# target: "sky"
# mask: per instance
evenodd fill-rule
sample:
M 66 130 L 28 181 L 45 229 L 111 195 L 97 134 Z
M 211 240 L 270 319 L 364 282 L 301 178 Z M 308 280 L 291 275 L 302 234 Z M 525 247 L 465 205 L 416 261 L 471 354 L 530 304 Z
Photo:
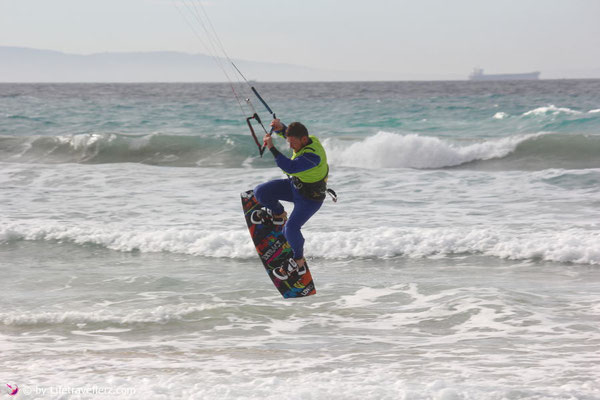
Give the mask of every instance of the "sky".
M 414 79 L 437 79 L 466 77 L 474 67 L 481 67 L 490 73 L 542 71 L 542 78 L 583 77 L 600 77 L 600 1 L 595 0 L 267 0 L 206 0 L 203 4 L 229 56 L 236 59 L 294 64 L 329 70 L 373 72 L 383 78 Z M 14 46 L 53 50 L 78 54 L 133 51 L 178 51 L 190 53 L 208 52 L 183 16 L 192 17 L 182 0 L 0 0 L 0 46 Z M 192 22 L 198 33 L 204 36 L 199 24 Z

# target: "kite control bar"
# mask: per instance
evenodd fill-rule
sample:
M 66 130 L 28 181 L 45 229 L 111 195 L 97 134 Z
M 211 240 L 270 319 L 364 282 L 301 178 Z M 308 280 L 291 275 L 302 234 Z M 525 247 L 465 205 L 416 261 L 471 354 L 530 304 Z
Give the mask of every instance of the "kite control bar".
M 251 117 L 245 118 L 254 139 L 259 149 L 260 154 L 261 158 L 266 147 L 267 146 L 261 146 L 251 125 L 250 120 L 254 119 L 260 124 L 264 131 L 266 135 L 271 135 L 273 131 L 273 127 L 269 132 L 267 132 L 251 102 L 250 103 L 250 99 L 246 99 L 247 104 L 251 107 L 253 114 Z M 277 119 L 276 115 L 269 106 L 259 93 L 254 86 L 251 85 L 244 75 L 235 64 L 233 61 L 229 60 L 232 65 L 249 86 L 251 90 L 272 116 L 273 119 Z
M 257 113 L 254 113 L 254 115 L 245 119 L 249 128 L 251 132 L 253 138 L 255 142 L 258 147 L 260 155 L 261 158 L 263 154 L 264 153 L 265 147 L 261 145 L 256 135 L 252 125 L 250 121 L 252 119 L 256 119 L 263 128 L 264 130 L 264 127 Z
M 245 119 L 251 132 L 253 138 L 258 147 L 260 156 L 261 158 L 267 146 L 261 145 L 257 137 L 250 121 L 251 119 L 255 119 L 261 126 L 266 135 L 271 135 L 273 131 L 273 126 L 268 133 L 261 120 L 249 99 L 246 99 L 246 101 L 253 111 L 253 115 Z M 251 88 L 252 91 L 269 112 L 272 116 L 276 120 L 276 116 L 264 99 L 260 95 L 256 89 L 252 85 Z

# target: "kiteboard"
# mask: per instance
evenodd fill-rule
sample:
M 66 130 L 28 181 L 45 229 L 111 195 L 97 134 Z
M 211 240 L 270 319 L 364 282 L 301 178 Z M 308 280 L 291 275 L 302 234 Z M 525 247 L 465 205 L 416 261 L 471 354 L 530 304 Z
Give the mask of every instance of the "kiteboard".
M 261 210 L 264 206 L 258 202 L 252 190 L 241 193 L 241 199 L 247 225 L 255 247 L 266 271 L 275 286 L 284 298 L 292 298 L 309 296 L 317 293 L 307 263 L 302 270 L 303 274 L 299 274 L 298 271 L 294 272 L 285 280 L 280 280 L 273 274 L 273 270 L 281 266 L 286 266 L 293 261 L 293 252 L 283 233 L 283 225 L 275 225 L 271 223 L 256 223 L 256 218 L 252 218 L 254 212 Z

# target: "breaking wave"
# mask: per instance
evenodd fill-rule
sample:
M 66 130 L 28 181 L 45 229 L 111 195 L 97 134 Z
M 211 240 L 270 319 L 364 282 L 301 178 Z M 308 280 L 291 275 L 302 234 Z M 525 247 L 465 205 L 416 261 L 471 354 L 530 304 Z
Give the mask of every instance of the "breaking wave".
M 536 116 L 557 115 L 562 114 L 575 115 L 579 115 L 583 113 L 582 111 L 575 110 L 565 107 L 557 107 L 551 104 L 550 105 L 536 108 L 523 113 L 523 116 Z
M 354 231 L 326 232 L 313 232 L 307 240 L 305 249 L 314 257 L 331 258 L 334 253 L 336 259 L 363 258 L 387 258 L 399 256 L 421 258 L 461 255 L 482 255 L 506 259 L 563 262 L 582 264 L 600 264 L 600 232 L 577 229 L 558 231 L 523 232 L 505 229 L 459 228 L 405 228 L 383 227 L 379 229 L 358 229 Z M 243 259 L 256 257 L 253 246 L 245 229 L 221 231 L 187 229 L 143 230 L 112 229 L 98 226 L 72 227 L 56 224 L 37 225 L 6 224 L 0 226 L 0 243 L 20 241 L 56 241 L 84 245 L 95 245 L 120 252 L 165 252 L 198 256 Z M 330 249 L 337 249 L 333 254 Z
M 515 169 L 536 170 L 553 168 L 579 169 L 600 167 L 600 135 L 544 133 L 511 136 L 498 139 L 464 142 L 414 134 L 400 134 L 382 131 L 365 139 L 349 141 L 333 138 L 324 139 L 330 165 L 365 168 L 404 168 L 427 169 L 462 167 L 482 169 Z M 250 164 L 254 166 L 272 166 L 270 158 L 259 159 L 254 142 L 247 136 L 185 136 L 156 134 L 137 136 L 113 134 L 82 134 L 61 136 L 32 136 L 28 137 L 0 136 L 0 161 L 31 163 L 139 163 L 152 165 L 186 167 L 241 167 Z
M 463 166 L 469 168 L 519 169 L 534 170 L 553 168 L 581 169 L 588 168 L 600 168 L 600 136 L 590 135 L 557 134 L 543 133 L 508 137 L 500 139 L 483 141 L 464 145 L 459 143 L 441 139 L 413 134 L 403 135 L 387 132 L 381 132 L 360 142 L 348 144 L 338 140 L 329 140 L 325 142 L 327 147 L 330 161 L 333 165 L 350 166 L 366 168 L 408 168 L 427 169 Z
M 191 136 L 154 134 L 134 136 L 108 133 L 104 134 L 86 134 L 51 136 L 31 136 L 27 137 L 11 136 L 0 136 L 0 161 L 47 163 L 86 163 L 91 164 L 114 163 L 139 163 L 153 165 L 188 167 L 201 166 L 240 166 L 249 157 L 256 153 L 256 147 L 251 148 L 247 137 L 231 136 Z

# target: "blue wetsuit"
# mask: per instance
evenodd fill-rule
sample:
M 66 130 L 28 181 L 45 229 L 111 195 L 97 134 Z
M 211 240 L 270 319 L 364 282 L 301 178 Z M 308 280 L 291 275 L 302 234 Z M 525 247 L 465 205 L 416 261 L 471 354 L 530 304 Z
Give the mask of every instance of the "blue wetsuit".
M 300 230 L 303 225 L 319 210 L 324 201 L 312 200 L 307 198 L 300 194 L 294 185 L 291 179 L 278 179 L 258 185 L 254 190 L 255 196 L 259 202 L 271 210 L 275 216 L 284 212 L 284 208 L 280 200 L 288 201 L 294 203 L 294 208 L 284 227 L 284 234 L 292 249 L 294 259 L 299 259 L 303 257 L 303 251 L 304 239 Z M 271 151 L 275 157 L 276 164 L 286 173 L 297 173 L 313 168 L 319 164 L 321 159 L 317 154 L 311 153 L 306 153 L 292 160 L 283 155 L 275 147 L 271 147 Z

